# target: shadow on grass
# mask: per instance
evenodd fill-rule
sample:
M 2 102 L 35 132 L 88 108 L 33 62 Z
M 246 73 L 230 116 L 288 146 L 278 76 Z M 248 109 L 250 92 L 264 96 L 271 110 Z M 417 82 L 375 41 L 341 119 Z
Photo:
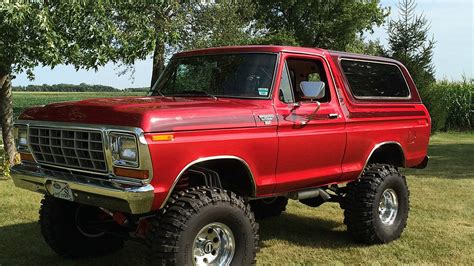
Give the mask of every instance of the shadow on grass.
M 343 248 L 347 247 L 360 246 L 353 241 L 345 229 L 341 231 L 335 229 L 343 226 L 342 222 L 327 220 L 316 217 L 310 217 L 297 215 L 289 213 L 284 213 L 279 217 L 270 218 L 257 221 L 260 223 L 260 235 L 262 241 L 270 240 L 274 239 L 287 241 L 292 244 L 316 248 Z
M 430 158 L 427 168 L 419 170 L 415 169 L 408 169 L 404 171 L 405 174 L 412 175 L 417 175 L 418 177 L 429 176 L 450 179 L 469 179 L 474 178 L 474 144 L 430 144 L 428 153 Z
M 82 259 L 69 260 L 58 257 L 47 245 L 44 241 L 41 235 L 38 222 L 26 223 L 0 227 L 0 265 L 24 265 L 28 264 L 45 265 L 56 264 L 67 265 L 75 265 L 79 264 L 96 265 L 112 264 L 129 265 L 127 264 L 140 265 L 145 264 L 146 248 L 142 245 L 128 241 L 124 249 L 116 253 L 102 257 Z M 260 230 L 261 240 L 284 240 L 297 245 L 313 247 L 334 248 L 356 246 L 345 231 L 334 231 L 333 229 L 342 225 L 334 221 L 326 220 L 315 217 L 308 217 L 285 213 L 279 217 L 260 220 Z M 260 244 L 263 248 L 266 245 Z
M 39 224 L 35 222 L 30 223 L 18 224 L 0 227 L 0 265 L 84 265 L 145 265 L 144 259 L 146 255 L 144 246 L 130 241 L 128 241 L 124 249 L 118 252 L 101 257 L 69 260 L 61 258 L 54 253 L 44 241 L 41 235 Z

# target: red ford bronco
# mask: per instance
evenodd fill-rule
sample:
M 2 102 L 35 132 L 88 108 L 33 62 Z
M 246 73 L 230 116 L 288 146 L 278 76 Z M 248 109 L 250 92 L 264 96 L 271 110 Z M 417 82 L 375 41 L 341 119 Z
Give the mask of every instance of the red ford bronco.
M 150 262 L 161 264 L 175 264 L 246 265 L 254 263 L 259 241 L 258 228 L 255 217 L 277 216 L 285 210 L 289 198 L 314 208 L 326 202 L 338 202 L 344 211 L 348 232 L 358 241 L 369 243 L 385 243 L 399 238 L 407 222 L 409 207 L 409 193 L 405 179 L 398 168 L 423 168 L 427 163 L 427 149 L 430 133 L 430 117 L 406 68 L 398 62 L 390 59 L 310 48 L 271 46 L 246 46 L 205 49 L 175 54 L 147 97 L 129 97 L 58 103 L 27 109 L 16 123 L 15 135 L 23 163 L 12 168 L 13 180 L 18 187 L 45 194 L 41 204 L 40 219 L 41 231 L 47 244 L 62 257 L 76 257 L 98 255 L 120 249 L 126 239 L 138 241 L 148 246 Z

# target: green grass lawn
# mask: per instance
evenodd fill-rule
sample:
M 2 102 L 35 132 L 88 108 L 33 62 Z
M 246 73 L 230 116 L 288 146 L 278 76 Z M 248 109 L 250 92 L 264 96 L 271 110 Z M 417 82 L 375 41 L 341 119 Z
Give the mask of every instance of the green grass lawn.
M 427 264 L 474 264 L 474 133 L 441 133 L 432 137 L 429 152 L 431 159 L 427 170 L 405 170 L 411 193 L 411 208 L 408 225 L 400 240 L 386 245 L 368 246 L 354 243 L 346 232 L 342 212 L 337 204 L 329 203 L 317 208 L 310 208 L 296 202 L 290 202 L 287 212 L 280 217 L 260 221 L 261 249 L 257 256 L 258 264 L 277 264 L 281 265 L 294 264 L 392 264 L 396 263 Z M 94 265 L 111 264 L 140 264 L 145 254 L 145 247 L 129 242 L 124 249 L 118 253 L 101 258 L 71 261 L 58 258 L 45 244 L 40 234 L 38 223 L 38 211 L 41 195 L 15 188 L 11 181 L 0 181 L 0 265 L 35 264 L 90 264 Z M 15 92 L 14 96 L 15 114 L 19 114 L 26 106 L 45 104 L 51 102 L 75 100 L 94 97 L 111 97 L 121 95 L 116 93 L 21 93 Z

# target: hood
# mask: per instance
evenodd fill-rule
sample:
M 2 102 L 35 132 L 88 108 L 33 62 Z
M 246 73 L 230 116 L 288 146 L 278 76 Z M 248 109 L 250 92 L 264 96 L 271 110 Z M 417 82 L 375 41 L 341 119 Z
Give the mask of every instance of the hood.
M 256 127 L 256 122 L 252 110 L 258 108 L 254 101 L 250 100 L 223 98 L 216 100 L 206 97 L 158 97 L 129 97 L 92 99 L 70 102 L 55 103 L 40 107 L 33 107 L 24 111 L 19 119 L 90 124 L 97 124 L 138 127 L 147 132 L 193 130 L 250 127 Z

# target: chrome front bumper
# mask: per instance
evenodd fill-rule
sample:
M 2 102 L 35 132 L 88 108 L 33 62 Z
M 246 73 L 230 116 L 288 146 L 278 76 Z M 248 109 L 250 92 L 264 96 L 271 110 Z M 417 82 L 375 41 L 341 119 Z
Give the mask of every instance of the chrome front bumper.
M 154 188 L 150 185 L 136 185 L 124 184 L 112 178 L 106 179 L 89 177 L 82 174 L 76 174 L 68 171 L 64 171 L 45 169 L 33 163 L 25 163 L 11 167 L 11 173 L 12 179 L 17 187 L 44 194 L 50 195 L 52 181 L 67 183 L 72 190 L 75 202 L 106 208 L 111 210 L 120 211 L 133 214 L 140 214 L 150 212 L 152 208 L 152 204 L 154 197 Z

